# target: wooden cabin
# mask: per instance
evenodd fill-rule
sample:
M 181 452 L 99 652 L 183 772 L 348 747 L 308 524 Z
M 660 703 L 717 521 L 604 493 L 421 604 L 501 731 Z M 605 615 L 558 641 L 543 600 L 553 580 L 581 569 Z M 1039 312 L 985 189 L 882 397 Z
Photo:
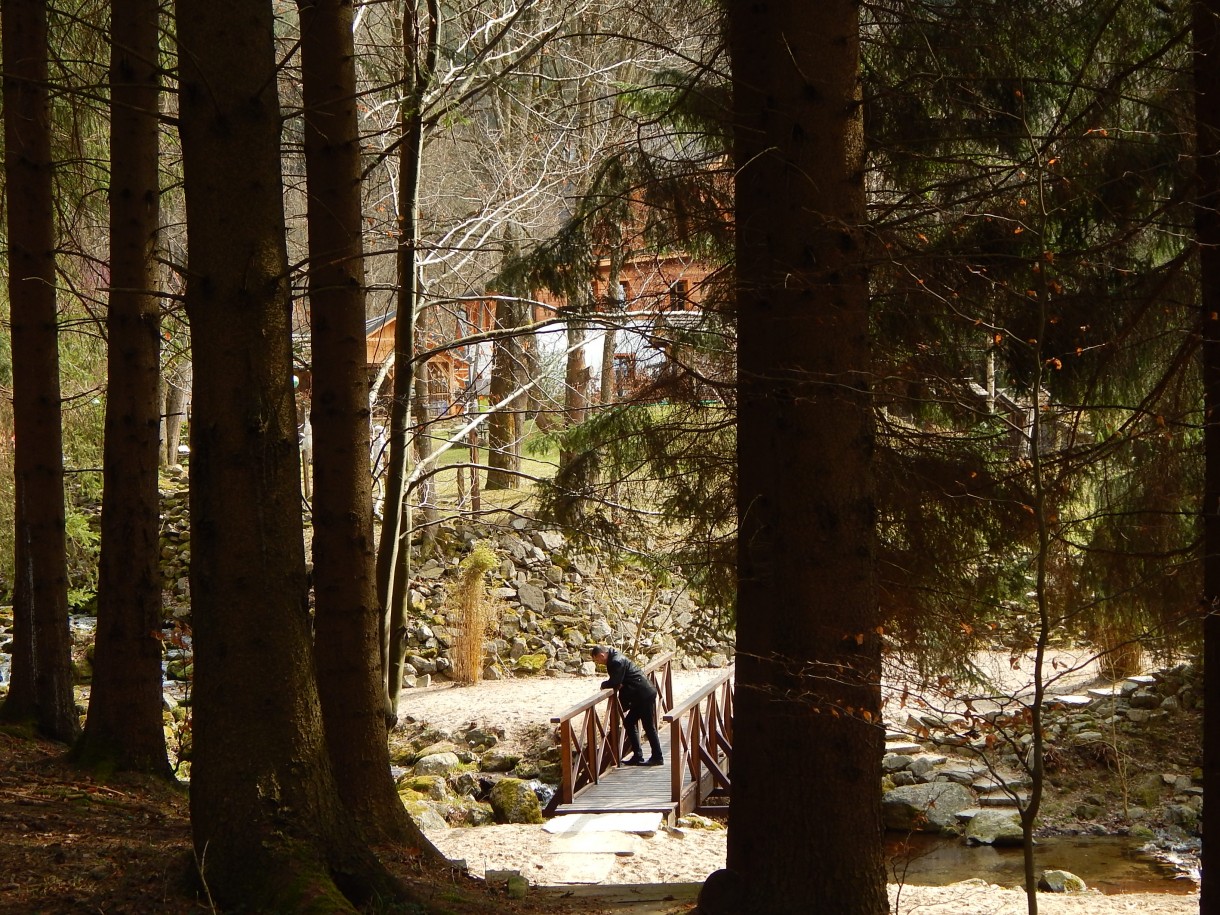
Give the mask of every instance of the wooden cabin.
M 597 313 L 618 315 L 617 323 L 627 329 L 617 334 L 617 349 L 614 359 L 616 397 L 628 398 L 648 384 L 662 369 L 668 358 L 664 329 L 697 321 L 707 294 L 711 267 L 681 254 L 643 255 L 628 259 L 619 269 L 617 288 L 610 289 L 611 260 L 600 260 L 590 293 Z M 460 414 L 475 397 L 486 394 L 491 362 L 490 342 L 440 351 L 426 362 L 430 412 L 435 417 Z M 396 316 L 392 313 L 368 320 L 366 327 L 366 350 L 370 384 L 381 378 L 381 390 L 388 393 L 392 372 L 382 371 L 393 350 Z M 470 335 L 488 331 L 495 326 L 496 299 L 480 298 L 466 301 L 458 335 Z M 554 319 L 568 303 L 542 291 L 533 297 L 532 321 L 539 323 Z M 585 359 L 597 374 L 601 371 L 601 334 L 590 345 Z M 562 323 L 538 334 L 533 345 L 544 347 L 544 334 L 549 334 L 559 347 L 566 335 Z M 439 346 L 444 340 L 425 340 L 425 346 Z

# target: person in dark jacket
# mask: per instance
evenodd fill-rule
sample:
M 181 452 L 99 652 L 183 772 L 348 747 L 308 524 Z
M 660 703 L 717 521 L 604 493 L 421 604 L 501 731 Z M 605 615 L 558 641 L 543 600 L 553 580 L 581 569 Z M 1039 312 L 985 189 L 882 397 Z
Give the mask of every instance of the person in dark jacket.
M 656 709 L 657 691 L 637 665 L 615 649 L 596 645 L 590 653 L 595 663 L 606 665 L 608 677 L 601 685 L 601 689 L 617 689 L 620 702 L 625 711 L 625 725 L 632 755 L 624 761 L 624 765 L 636 765 L 659 766 L 663 764 L 663 756 L 656 724 Z M 637 730 L 641 722 L 651 750 L 651 755 L 645 762 Z

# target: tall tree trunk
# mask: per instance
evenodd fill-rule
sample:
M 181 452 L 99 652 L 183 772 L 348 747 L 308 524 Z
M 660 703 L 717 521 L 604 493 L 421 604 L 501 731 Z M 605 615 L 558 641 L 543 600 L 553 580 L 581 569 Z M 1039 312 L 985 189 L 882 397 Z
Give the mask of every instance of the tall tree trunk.
M 79 733 L 72 682 L 68 618 L 63 459 L 56 300 L 55 240 L 48 76 L 47 12 L 44 0 L 5 0 L 1 1 L 6 190 L 8 211 L 9 291 L 12 330 L 15 446 L 15 532 L 18 572 L 15 641 L 26 640 L 14 647 L 13 681 L 2 712 L 6 720 L 32 719 L 41 733 L 55 740 L 72 741 Z
M 565 380 L 564 427 L 579 425 L 586 417 L 591 373 L 585 358 L 586 318 L 583 312 L 573 311 L 567 314 L 567 344 L 568 352 L 565 370 Z M 560 452 L 559 464 L 561 473 L 578 457 L 577 453 L 565 449 Z
M 406 492 L 409 446 L 409 407 L 413 389 L 415 333 L 418 304 L 418 241 L 420 178 L 424 141 L 422 102 L 435 70 L 439 14 L 435 0 L 409 3 L 404 22 L 403 46 L 407 56 L 406 81 L 411 90 L 402 104 L 398 212 L 401 230 L 397 252 L 398 309 L 395 327 L 393 392 L 389 406 L 389 453 L 386 472 L 386 496 L 377 560 L 377 587 L 383 618 L 380 654 L 385 691 L 384 714 L 388 723 L 396 721 L 406 650 L 406 583 L 409 578 L 411 515 Z
M 738 411 L 739 515 L 739 592 L 733 773 L 726 872 L 705 887 L 710 912 L 736 894 L 741 912 L 877 915 L 889 909 L 881 851 L 880 764 L 885 739 L 880 719 L 880 638 L 875 566 L 868 290 L 861 246 L 864 203 L 862 126 L 858 82 L 858 3 L 731 0 L 728 6 L 734 85 L 740 406 Z
M 273 12 L 271 0 L 179 0 L 177 5 L 182 145 L 190 249 L 186 298 L 197 380 L 191 435 L 192 601 L 195 647 L 191 814 L 195 854 L 212 897 L 221 905 L 265 911 L 351 911 L 346 898 L 359 902 L 398 890 L 362 841 L 338 794 L 324 739 L 309 622 L 299 483 L 300 472 L 292 378 L 291 314 L 280 164 L 280 128 Z
M 516 488 L 520 483 L 515 471 L 520 470 L 520 441 L 523 418 L 515 400 L 488 417 L 487 471 L 484 486 L 485 491 Z M 492 404 L 500 404 L 520 386 L 522 351 L 520 339 L 513 334 L 496 340 L 493 346 L 493 361 L 489 386 L 489 399 Z M 499 330 L 508 330 L 522 325 L 521 308 L 516 299 L 507 294 L 496 302 L 495 327 Z
M 163 450 L 162 461 L 165 466 L 175 466 L 181 463 L 179 450 L 181 427 L 187 415 L 192 374 L 190 362 L 184 362 L 171 368 L 167 366 L 163 379 L 165 389 L 163 423 Z
M 432 412 L 430 402 L 430 380 L 426 364 L 422 371 L 415 372 L 412 401 L 412 415 L 416 432 L 414 437 L 416 465 L 428 462 L 434 451 Z M 421 533 L 419 555 L 422 560 L 430 558 L 436 546 L 439 512 L 436 500 L 435 476 L 429 475 L 417 482 L 414 488 L 414 497 L 419 507 Z M 421 352 L 425 347 L 421 344 L 416 347 Z M 417 337 L 423 336 L 417 326 Z M 411 499 L 413 494 L 408 491 L 407 498 Z
M 313 575 L 315 598 L 315 639 L 320 698 L 330 758 L 346 805 L 370 841 L 423 841 L 401 804 L 390 770 L 379 653 L 380 614 L 377 602 L 371 484 L 369 469 L 370 437 L 365 344 L 365 276 L 363 256 L 359 134 L 356 101 L 352 5 L 349 0 L 297 0 L 300 15 L 309 257 L 308 274 L 313 376 L 311 423 L 315 433 Z
M 1198 186 L 1195 222 L 1200 261 L 1203 400 L 1204 404 L 1204 488 L 1202 504 L 1203 540 L 1204 677 L 1203 788 L 1213 798 L 1220 797 L 1220 0 L 1197 0 L 1194 4 L 1194 55 L 1196 98 L 1196 162 Z M 1212 803 L 1203 808 L 1203 831 L 1207 838 L 1202 847 L 1200 912 L 1204 915 L 1220 914 L 1220 804 Z
M 162 613 L 159 535 L 160 406 L 158 397 L 160 329 L 155 249 L 159 222 L 158 139 L 159 0 L 115 0 L 112 6 L 111 81 L 111 286 L 108 315 L 108 375 L 103 462 L 104 496 L 102 513 L 96 642 L 87 725 L 76 755 L 84 761 L 171 776 L 162 721 Z
M 607 318 L 604 331 L 600 386 L 600 402 L 603 407 L 613 404 L 617 400 L 615 365 L 618 335 L 615 323 L 621 320 L 626 309 L 619 278 L 622 259 L 621 252 L 617 249 L 611 252 L 607 284 L 607 291 L 603 312 Z

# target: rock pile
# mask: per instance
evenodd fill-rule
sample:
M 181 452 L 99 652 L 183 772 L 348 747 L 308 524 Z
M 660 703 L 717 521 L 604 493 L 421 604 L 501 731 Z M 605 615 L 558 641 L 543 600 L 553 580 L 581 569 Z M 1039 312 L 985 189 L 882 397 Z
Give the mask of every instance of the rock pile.
M 970 715 L 910 715 L 904 731 L 891 733 L 883 763 L 883 813 L 888 829 L 964 833 L 968 840 L 985 843 L 1020 842 L 1018 808 L 1028 797 L 1028 755 L 1032 741 L 1027 714 L 1002 710 Z M 1122 737 L 1187 710 L 1202 707 L 1202 672 L 1195 665 L 1183 664 L 1147 675 L 1134 677 L 1078 695 L 1047 696 L 1043 722 L 1046 758 L 1051 760 L 1076 750 L 1104 765 L 1118 753 L 1117 744 Z M 1203 802 L 1200 770 L 1133 774 L 1126 786 L 1129 802 L 1123 814 L 1132 833 L 1151 832 L 1152 825 L 1181 837 L 1198 836 Z M 1103 797 L 1088 796 L 1075 813 L 1082 820 L 1098 819 L 1109 810 Z
M 541 823 L 543 806 L 552 798 L 560 778 L 559 749 L 548 729 L 540 728 L 535 743 L 523 756 L 504 752 L 497 746 L 504 737 L 503 729 L 471 725 L 454 735 L 415 723 L 407 724 L 406 747 L 393 758 L 399 793 L 409 812 L 424 829 L 448 826 L 476 826 L 494 823 Z

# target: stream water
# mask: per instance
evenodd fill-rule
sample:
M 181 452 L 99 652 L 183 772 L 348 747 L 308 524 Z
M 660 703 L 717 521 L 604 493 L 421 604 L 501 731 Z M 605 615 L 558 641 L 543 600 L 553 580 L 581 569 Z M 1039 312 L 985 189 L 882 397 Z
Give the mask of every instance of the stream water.
M 1035 847 L 1035 868 L 1037 873 L 1050 869 L 1066 870 L 1080 877 L 1091 888 L 1104 894 L 1135 893 L 1189 894 L 1197 891 L 1198 885 L 1188 874 L 1189 861 L 1176 865 L 1161 854 L 1145 849 L 1146 840 L 1116 836 L 1073 836 L 1040 838 Z M 967 846 L 959 839 L 914 835 L 908 838 L 887 840 L 886 851 L 890 881 L 917 885 L 940 886 L 975 878 L 1000 886 L 1020 886 L 1024 881 L 1022 850 L 1018 847 Z

